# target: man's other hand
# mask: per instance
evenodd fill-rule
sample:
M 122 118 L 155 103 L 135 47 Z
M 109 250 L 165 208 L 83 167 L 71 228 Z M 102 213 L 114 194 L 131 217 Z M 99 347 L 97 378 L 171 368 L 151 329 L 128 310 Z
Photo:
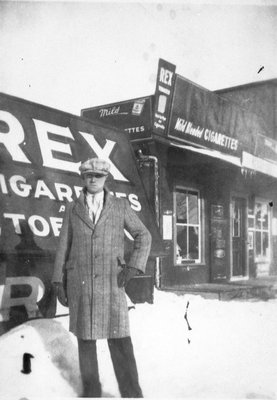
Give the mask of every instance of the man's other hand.
M 54 282 L 53 285 L 55 293 L 59 301 L 64 307 L 68 307 L 68 300 L 64 290 L 63 284 L 60 282 Z

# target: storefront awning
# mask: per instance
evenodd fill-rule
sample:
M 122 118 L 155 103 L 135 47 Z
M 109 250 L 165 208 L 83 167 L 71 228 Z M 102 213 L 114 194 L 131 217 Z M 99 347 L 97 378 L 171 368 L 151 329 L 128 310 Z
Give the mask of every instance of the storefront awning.
M 267 175 L 277 178 L 277 164 L 266 160 L 255 156 L 247 152 L 243 151 L 242 156 L 242 162 L 241 164 L 243 168 L 247 168 Z
M 188 145 L 179 144 L 171 142 L 170 141 L 170 145 L 178 148 L 194 152 L 205 155 L 222 160 L 240 167 L 242 166 L 241 161 L 242 160 L 238 157 L 222 153 L 218 151 L 204 148 L 199 148 Z
M 277 164 L 274 163 L 255 156 L 247 152 L 243 151 L 242 154 L 242 158 L 237 157 L 230 155 L 224 154 L 219 151 L 201 148 L 197 148 L 189 145 L 178 144 L 173 142 L 169 142 L 171 146 L 205 155 L 222 160 L 242 168 L 246 168 L 251 170 L 277 178 Z
M 250 170 L 256 171 L 263 174 L 277 178 L 277 164 L 255 156 L 247 152 L 243 151 L 242 154 L 242 158 L 237 157 L 230 155 L 224 154 L 218 151 L 203 148 L 199 148 L 188 145 L 173 143 L 175 142 L 170 142 L 171 146 L 190 151 L 200 154 L 206 155 L 211 157 L 219 159 L 237 166 L 241 168 L 246 168 Z

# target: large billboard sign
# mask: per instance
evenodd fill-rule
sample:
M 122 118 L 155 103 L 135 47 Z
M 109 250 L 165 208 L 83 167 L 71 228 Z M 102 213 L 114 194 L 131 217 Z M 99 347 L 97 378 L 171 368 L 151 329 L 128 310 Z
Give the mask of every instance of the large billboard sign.
M 119 128 L 125 131 L 128 135 L 131 141 L 134 142 L 144 141 L 152 138 L 152 118 L 153 96 L 149 96 L 147 97 L 138 98 L 116 103 L 115 103 L 84 109 L 81 111 L 81 115 L 93 121 L 98 121 L 106 125 Z
M 25 312 L 25 319 L 42 316 L 53 316 L 51 282 L 53 264 L 66 203 L 76 199 L 82 189 L 82 183 L 79 173 L 80 162 L 95 156 L 105 159 L 111 163 L 111 174 L 106 183 L 114 196 L 127 198 L 131 206 L 151 232 L 153 240 L 151 252 L 152 256 L 158 255 L 162 250 L 162 242 L 142 184 L 138 172 L 135 158 L 128 137 L 124 132 L 95 123 L 80 117 L 0 93 L 0 276 L 0 331 L 6 323 L 5 329 L 9 329 L 9 323 L 17 322 Z M 130 250 L 132 240 L 126 232 L 126 252 Z
M 222 97 L 189 81 L 176 74 L 175 84 L 170 115 L 170 121 L 167 133 L 168 137 L 184 142 L 198 145 L 205 148 L 208 148 L 232 155 L 240 156 L 243 149 L 253 153 L 255 145 L 255 137 L 260 131 L 260 126 L 258 122 L 258 117 L 237 105 Z

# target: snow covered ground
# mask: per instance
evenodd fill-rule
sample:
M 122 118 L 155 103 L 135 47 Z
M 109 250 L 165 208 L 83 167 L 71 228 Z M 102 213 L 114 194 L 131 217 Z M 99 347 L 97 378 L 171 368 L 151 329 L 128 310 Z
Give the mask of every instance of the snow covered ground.
M 206 299 L 196 295 L 177 295 L 170 293 L 155 291 L 153 304 L 139 304 L 129 311 L 132 336 L 142 389 L 146 398 L 211 398 L 276 399 L 277 393 L 277 300 L 264 301 L 233 301 L 227 302 Z M 14 329 L 0 337 L 0 354 L 1 358 L 0 373 L 0 399 L 9 398 L 24 399 L 76 397 L 81 391 L 76 339 L 68 330 L 68 317 L 61 317 L 54 320 L 38 320 L 30 321 Z M 105 340 L 98 341 L 99 366 L 104 397 L 119 397 L 117 385 Z M 22 374 L 24 352 L 32 354 L 30 374 Z M 184 316 L 189 301 L 187 313 L 190 330 Z M 67 312 L 66 308 L 60 307 L 60 313 Z

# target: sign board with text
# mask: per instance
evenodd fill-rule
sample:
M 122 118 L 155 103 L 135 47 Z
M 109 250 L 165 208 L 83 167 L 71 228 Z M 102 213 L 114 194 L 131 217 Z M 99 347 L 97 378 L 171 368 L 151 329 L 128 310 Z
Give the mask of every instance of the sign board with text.
M 198 145 L 205 148 L 208 148 L 232 155 L 240 156 L 243 149 L 253 153 L 255 146 L 255 137 L 259 128 L 257 122 L 258 118 L 255 119 L 255 115 L 243 109 L 237 105 L 222 97 L 208 90 L 203 88 L 180 76 L 176 75 L 171 109 L 169 126 L 167 132 L 168 137 L 184 142 Z
M 137 142 L 147 140 L 152 138 L 152 118 L 153 96 L 144 97 L 100 106 L 87 108 L 81 111 L 82 116 L 91 120 L 92 121 L 98 121 L 102 124 L 124 130 L 128 135 L 131 141 Z
M 155 99 L 154 115 L 153 122 L 153 132 L 156 134 L 165 136 L 167 131 L 170 110 L 175 80 L 175 74 L 176 66 L 162 59 L 159 59 L 157 78 L 156 84 Z

